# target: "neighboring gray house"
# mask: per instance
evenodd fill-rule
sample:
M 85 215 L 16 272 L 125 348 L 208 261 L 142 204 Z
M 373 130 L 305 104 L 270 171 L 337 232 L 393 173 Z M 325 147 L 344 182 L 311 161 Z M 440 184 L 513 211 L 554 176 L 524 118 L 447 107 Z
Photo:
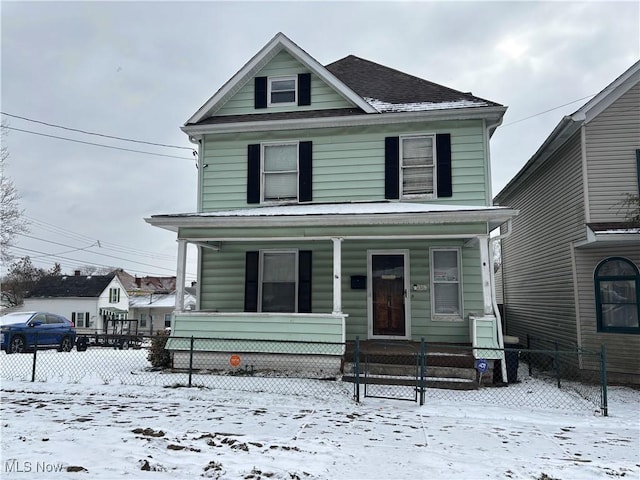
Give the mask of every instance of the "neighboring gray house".
M 519 210 L 520 214 L 513 221 L 513 232 L 502 244 L 502 270 L 504 286 L 505 321 L 507 333 L 523 338 L 529 335 L 565 344 L 576 344 L 587 349 L 599 350 L 603 344 L 607 347 L 609 380 L 640 384 L 640 224 L 627 221 L 630 210 L 622 205 L 628 195 L 638 195 L 640 187 L 640 61 L 624 73 L 572 115 L 564 117 L 539 149 L 523 168 L 495 198 L 495 203 Z M 578 368 L 594 371 L 599 366 L 585 357 Z

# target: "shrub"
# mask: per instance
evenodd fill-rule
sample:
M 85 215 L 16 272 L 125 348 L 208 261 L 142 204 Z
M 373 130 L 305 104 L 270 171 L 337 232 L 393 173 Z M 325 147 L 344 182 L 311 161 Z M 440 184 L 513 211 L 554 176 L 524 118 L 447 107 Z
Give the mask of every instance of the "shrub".
M 169 337 L 169 332 L 159 332 L 152 338 L 151 345 L 147 358 L 153 367 L 158 368 L 169 368 L 171 365 L 171 359 L 170 352 L 165 349 L 166 344 Z

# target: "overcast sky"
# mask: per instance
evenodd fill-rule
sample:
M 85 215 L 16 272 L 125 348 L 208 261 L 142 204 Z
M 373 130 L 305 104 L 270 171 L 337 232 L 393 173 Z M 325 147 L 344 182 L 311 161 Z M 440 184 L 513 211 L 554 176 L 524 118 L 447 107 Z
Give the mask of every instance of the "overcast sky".
M 323 65 L 351 54 L 509 106 L 503 123 L 491 140 L 493 195 L 497 194 L 538 148 L 562 117 L 575 111 L 640 58 L 640 2 L 276 2 L 17 2 L 1 1 L 1 110 L 12 129 L 4 141 L 10 152 L 7 173 L 20 192 L 27 219 L 31 222 L 29 236 L 21 236 L 13 253 L 19 257 L 29 254 L 35 264 L 47 269 L 58 261 L 66 274 L 85 264 L 121 267 L 133 275 L 175 275 L 177 247 L 174 234 L 145 224 L 143 219 L 154 214 L 196 211 L 196 167 L 190 150 L 124 142 L 51 127 L 20 119 L 15 116 L 97 133 L 183 147 L 192 147 L 179 127 L 280 30 Z M 15 129 L 179 157 L 173 158 L 98 147 L 22 132 Z M 195 253 L 189 252 L 188 280 L 196 280 Z

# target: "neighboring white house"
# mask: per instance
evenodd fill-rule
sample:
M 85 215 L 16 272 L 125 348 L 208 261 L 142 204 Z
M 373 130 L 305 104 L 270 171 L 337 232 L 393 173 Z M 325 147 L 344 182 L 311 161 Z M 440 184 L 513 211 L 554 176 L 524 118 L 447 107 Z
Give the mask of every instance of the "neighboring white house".
M 129 298 L 129 319 L 138 319 L 138 332 L 145 335 L 152 334 L 173 326 L 173 319 L 176 302 L 176 291 L 169 293 L 154 293 L 131 295 Z M 196 303 L 195 296 L 185 292 L 184 297 L 185 310 L 194 310 Z
M 107 275 L 81 275 L 77 272 L 72 276 L 51 276 L 41 279 L 28 293 L 20 310 L 25 311 L 46 311 L 64 316 L 73 321 L 79 333 L 105 333 L 107 318 L 127 318 L 129 309 L 129 295 L 118 278 L 114 273 Z

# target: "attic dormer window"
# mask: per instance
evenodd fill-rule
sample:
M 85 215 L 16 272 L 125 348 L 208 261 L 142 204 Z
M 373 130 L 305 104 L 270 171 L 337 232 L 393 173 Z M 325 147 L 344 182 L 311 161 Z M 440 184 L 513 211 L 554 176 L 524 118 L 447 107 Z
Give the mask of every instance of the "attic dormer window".
M 286 76 L 284 77 L 268 77 L 268 92 L 269 106 L 278 105 L 287 105 L 296 104 L 297 98 L 297 76 Z

